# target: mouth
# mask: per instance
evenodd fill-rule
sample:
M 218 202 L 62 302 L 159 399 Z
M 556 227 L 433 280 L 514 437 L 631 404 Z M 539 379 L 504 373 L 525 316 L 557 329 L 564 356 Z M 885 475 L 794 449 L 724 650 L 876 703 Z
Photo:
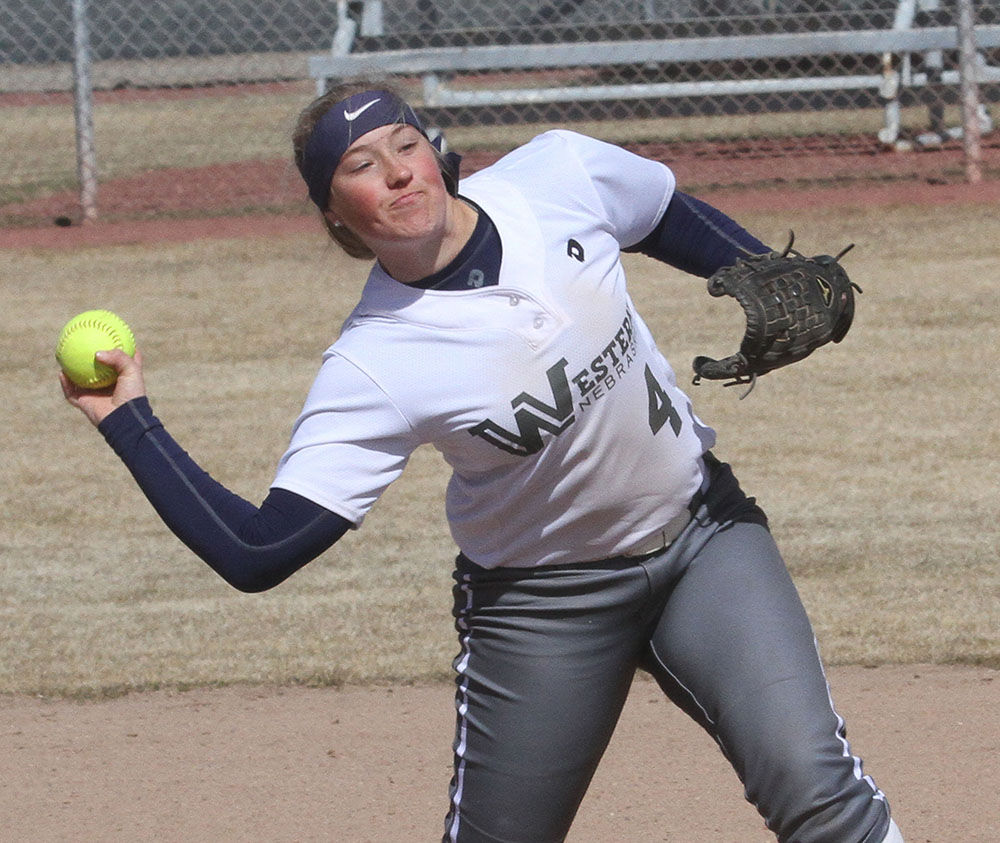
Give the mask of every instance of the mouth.
M 391 202 L 390 207 L 394 209 L 405 209 L 420 201 L 422 194 L 418 191 L 410 191 L 398 197 Z

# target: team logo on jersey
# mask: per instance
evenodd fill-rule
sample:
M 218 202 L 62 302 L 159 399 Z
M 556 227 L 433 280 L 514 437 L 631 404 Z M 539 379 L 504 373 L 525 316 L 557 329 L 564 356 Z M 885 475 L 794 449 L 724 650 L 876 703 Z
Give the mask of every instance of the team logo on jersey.
M 490 419 L 481 422 L 470 430 L 471 435 L 479 436 L 502 450 L 520 456 L 531 455 L 541 450 L 544 444 L 541 435 L 542 430 L 555 435 L 560 434 L 574 422 L 573 400 L 566 374 L 567 360 L 563 358 L 547 370 L 546 374 L 552 394 L 552 405 L 526 392 L 521 393 L 511 401 L 518 433 L 513 433 Z
M 632 313 L 628 309 L 622 323 L 606 345 L 582 368 L 568 376 L 569 362 L 563 357 L 546 371 L 551 397 L 551 404 L 524 390 L 511 401 L 516 429 L 516 433 L 491 419 L 484 420 L 470 429 L 470 433 L 509 453 L 519 456 L 528 456 L 539 452 L 545 445 L 542 432 L 558 436 L 575 422 L 578 414 L 582 415 L 594 408 L 625 378 L 636 358 L 636 346 Z
M 582 245 L 576 240 L 571 238 L 567 243 L 567 252 L 568 256 L 580 262 L 584 262 L 585 258 L 585 253 Z

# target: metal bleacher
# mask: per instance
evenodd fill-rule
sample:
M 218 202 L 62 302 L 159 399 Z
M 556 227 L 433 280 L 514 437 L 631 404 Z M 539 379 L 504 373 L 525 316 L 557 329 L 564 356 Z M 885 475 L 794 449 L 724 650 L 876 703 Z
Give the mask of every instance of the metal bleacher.
M 869 91 L 885 106 L 885 124 L 878 137 L 891 144 L 898 131 L 899 102 L 906 91 L 930 85 L 958 85 L 960 72 L 946 67 L 941 55 L 958 47 L 958 31 L 955 25 L 917 25 L 918 13 L 926 6 L 936 7 L 934 0 L 899 0 L 891 17 L 881 28 L 785 31 L 745 34 L 703 35 L 694 27 L 660 25 L 647 19 L 636 37 L 605 37 L 597 25 L 564 41 L 549 38 L 545 44 L 500 33 L 482 33 L 475 43 L 449 44 L 444 37 L 414 46 L 403 37 L 387 38 L 383 22 L 385 10 L 381 0 L 339 1 L 337 26 L 329 53 L 309 57 L 309 72 L 320 94 L 335 80 L 360 75 L 390 75 L 420 78 L 424 107 L 443 109 L 612 101 L 663 100 L 794 93 Z M 636 81 L 609 76 L 594 84 L 548 84 L 545 74 L 538 74 L 539 84 L 526 84 L 526 72 L 589 68 L 608 69 L 651 66 L 733 63 L 771 61 L 775 70 L 764 76 L 684 79 L 660 78 Z M 1000 47 L 1000 25 L 979 25 L 974 29 L 979 54 L 975 72 L 979 82 L 1000 82 L 1000 68 L 988 63 L 985 51 Z M 849 72 L 800 72 L 800 59 L 858 56 L 858 61 L 841 63 Z M 629 27 L 618 26 L 615 35 L 629 34 Z M 476 84 L 460 84 L 466 78 L 475 78 Z M 480 85 L 493 74 L 496 80 Z

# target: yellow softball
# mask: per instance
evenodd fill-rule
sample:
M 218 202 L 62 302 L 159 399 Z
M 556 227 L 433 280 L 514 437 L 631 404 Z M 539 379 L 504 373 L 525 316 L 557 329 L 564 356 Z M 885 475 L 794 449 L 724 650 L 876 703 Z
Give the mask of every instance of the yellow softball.
M 58 339 L 55 355 L 59 364 L 69 379 L 79 386 L 88 389 L 98 389 L 112 385 L 118 376 L 115 370 L 94 360 L 96 352 L 118 348 L 130 355 L 135 354 L 135 340 L 130 328 L 120 317 L 110 311 L 97 309 L 85 311 L 70 319 L 63 328 Z

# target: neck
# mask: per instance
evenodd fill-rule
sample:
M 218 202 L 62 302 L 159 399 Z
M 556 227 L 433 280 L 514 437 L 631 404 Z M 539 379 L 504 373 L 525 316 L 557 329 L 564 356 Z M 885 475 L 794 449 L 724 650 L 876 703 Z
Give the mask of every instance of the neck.
M 444 234 L 416 243 L 410 241 L 399 244 L 387 244 L 379 250 L 377 257 L 383 269 L 396 280 L 406 284 L 412 283 L 428 276 L 444 268 L 455 258 L 470 239 L 477 223 L 478 212 L 464 201 L 456 198 L 450 198 L 449 212 Z

